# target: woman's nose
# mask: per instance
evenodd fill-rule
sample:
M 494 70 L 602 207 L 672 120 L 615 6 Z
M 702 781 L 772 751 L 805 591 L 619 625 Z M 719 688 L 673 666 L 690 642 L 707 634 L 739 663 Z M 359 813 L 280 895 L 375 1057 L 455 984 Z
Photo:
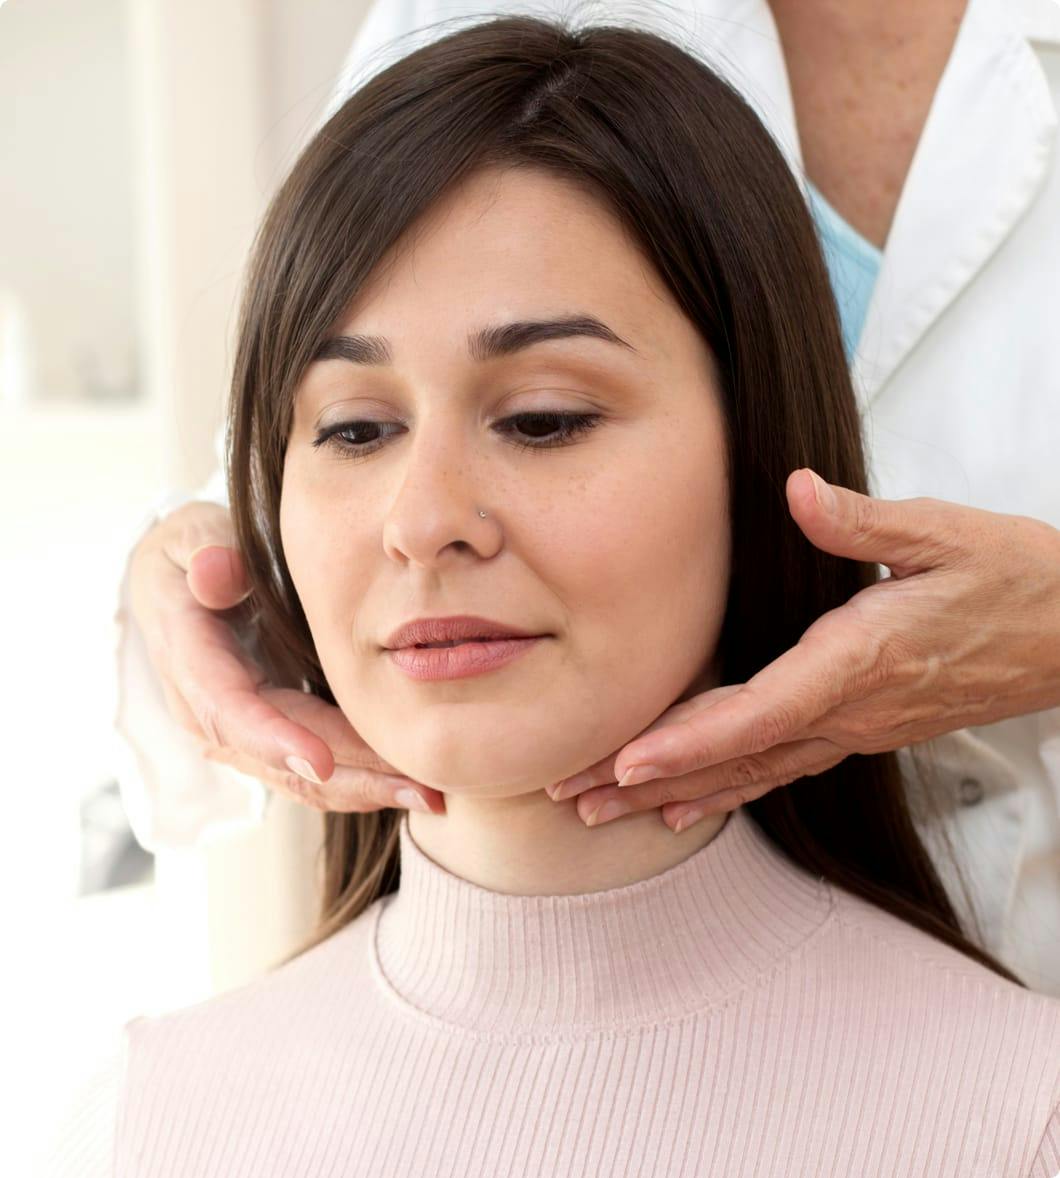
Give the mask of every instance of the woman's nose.
M 451 556 L 451 552 L 473 551 L 485 559 L 495 552 L 498 544 L 497 512 L 491 509 L 488 493 L 482 490 L 487 481 L 482 475 L 481 464 L 469 454 L 466 441 L 458 447 L 440 441 L 433 444 L 409 447 L 407 454 L 408 464 L 400 487 L 387 509 L 383 530 L 384 549 L 390 558 L 430 567 Z

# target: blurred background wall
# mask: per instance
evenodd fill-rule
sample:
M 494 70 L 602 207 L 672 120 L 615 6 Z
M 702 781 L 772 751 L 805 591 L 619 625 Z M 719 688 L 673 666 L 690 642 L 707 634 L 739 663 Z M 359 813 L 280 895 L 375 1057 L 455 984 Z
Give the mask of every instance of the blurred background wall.
M 199 851 L 150 855 L 130 844 L 113 777 L 113 620 L 119 577 L 141 519 L 163 493 L 196 491 L 216 466 L 213 442 L 227 390 L 240 282 L 249 244 L 270 196 L 316 125 L 368 3 L 359 0 L 7 0 L 0 9 L 0 577 L 6 674 L 0 676 L 7 796 L 0 851 L 12 990 L 1 1031 L 22 1114 L 4 1140 L 4 1172 L 22 1173 L 64 1089 L 86 1071 L 130 1016 L 189 1002 L 253 978 L 295 944 L 310 921 L 320 815 L 276 797 L 263 827 Z

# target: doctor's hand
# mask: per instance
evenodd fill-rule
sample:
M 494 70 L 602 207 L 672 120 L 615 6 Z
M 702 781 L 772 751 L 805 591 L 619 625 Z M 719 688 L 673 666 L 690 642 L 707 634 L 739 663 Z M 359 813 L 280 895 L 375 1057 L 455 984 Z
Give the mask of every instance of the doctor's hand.
M 788 477 L 786 489 L 790 513 L 809 541 L 827 553 L 887 566 L 892 574 L 816 620 L 795 645 L 745 683 L 716 688 L 674 706 L 619 751 L 547 791 L 557 801 L 578 796 L 577 813 L 590 826 L 633 811 L 662 807 L 663 820 L 678 833 L 706 814 L 732 810 L 800 777 L 819 774 L 853 753 L 869 754 L 897 749 L 954 730 L 1060 706 L 1060 531 L 1034 518 L 985 511 L 926 497 L 897 500 L 876 499 L 830 484 L 803 468 Z
M 236 544 L 228 510 L 216 503 L 190 502 L 167 514 L 139 541 L 129 561 L 131 613 L 140 628 L 171 716 L 199 741 L 205 757 L 251 775 L 278 792 L 318 810 L 369 812 L 385 808 L 418 808 L 444 814 L 444 795 L 399 773 L 363 742 L 339 708 L 302 691 L 268 685 L 262 668 L 243 647 L 237 635 L 238 607 L 251 593 Z

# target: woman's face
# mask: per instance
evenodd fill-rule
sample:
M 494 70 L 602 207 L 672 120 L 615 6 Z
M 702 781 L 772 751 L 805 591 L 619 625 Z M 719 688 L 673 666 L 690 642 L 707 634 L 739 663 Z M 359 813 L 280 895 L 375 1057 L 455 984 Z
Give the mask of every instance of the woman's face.
M 334 329 L 333 336 L 385 337 L 388 356 L 317 359 L 299 386 L 285 460 L 281 508 L 282 545 L 328 684 L 351 725 L 377 754 L 409 777 L 440 790 L 484 797 L 511 796 L 542 788 L 620 749 L 673 703 L 716 684 L 713 657 L 723 618 L 730 564 L 729 517 L 722 409 L 710 351 L 611 213 L 579 189 L 541 171 L 492 169 L 478 173 L 431 210 L 389 257 Z M 467 678 L 420 681 L 406 674 L 383 647 L 394 628 L 415 618 L 472 614 L 548 636 L 505 665 Z M 582 334 L 543 340 L 486 358 L 467 341 L 487 327 L 590 316 L 625 343 Z M 525 413 L 591 413 L 595 426 L 550 449 L 563 422 L 509 421 Z M 349 428 L 316 447 L 317 435 L 340 424 Z

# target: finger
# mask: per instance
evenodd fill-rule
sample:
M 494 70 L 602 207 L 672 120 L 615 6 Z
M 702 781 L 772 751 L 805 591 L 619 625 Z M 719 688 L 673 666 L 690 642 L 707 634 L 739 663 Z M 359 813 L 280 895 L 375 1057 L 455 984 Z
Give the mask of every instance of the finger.
M 781 784 L 787 784 L 808 773 L 836 763 L 846 754 L 829 740 L 814 738 L 777 746 L 761 754 L 743 757 L 711 768 L 630 787 L 607 786 L 591 789 L 578 798 L 579 815 L 589 816 L 600 811 L 602 805 L 612 801 L 624 804 L 626 813 L 657 809 L 674 803 L 697 802 L 721 792 L 734 789 L 748 791 L 756 797 Z M 620 816 L 618 809 L 612 809 L 613 816 Z
M 710 814 L 729 812 L 755 799 L 745 790 L 727 790 L 703 800 L 692 804 L 682 804 L 680 811 L 676 809 L 665 809 L 660 811 L 663 821 L 675 834 L 680 833 Z M 765 789 L 757 796 L 762 796 L 770 790 Z
M 159 683 L 167 709 L 171 717 L 187 732 L 200 739 L 205 739 L 205 734 L 194 713 L 178 690 L 170 681 L 167 674 L 158 668 Z
M 320 781 L 326 781 L 334 770 L 334 758 L 327 744 L 316 734 L 291 720 L 259 693 L 263 671 L 245 654 L 229 624 L 198 605 L 172 615 L 168 621 L 168 639 L 171 651 L 170 678 L 194 714 L 206 739 L 212 744 L 232 749 L 281 773 L 286 772 L 288 756 L 307 762 Z
M 877 653 L 877 643 L 859 635 L 856 627 L 833 626 L 811 639 L 805 638 L 756 674 L 735 693 L 712 706 L 694 712 L 683 721 L 633 742 L 618 753 L 615 769 L 619 780 L 632 765 L 643 764 L 662 770 L 651 775 L 677 777 L 699 769 L 758 753 L 797 738 L 802 731 L 845 699 L 862 666 L 871 664 Z M 627 788 L 650 778 L 633 774 Z
M 547 787 L 546 791 L 554 801 L 565 800 L 597 785 L 609 784 L 619 780 L 616 771 L 617 752 L 613 752 L 588 768 Z M 671 706 L 637 736 L 638 741 L 647 734 L 683 720 L 697 712 L 714 706 L 738 691 L 742 685 L 737 684 L 718 687 Z
M 791 780 L 785 780 L 783 776 L 772 782 L 763 782 L 750 786 L 740 786 L 719 790 L 690 803 L 682 802 L 662 807 L 661 812 L 664 822 L 677 832 L 678 824 L 682 830 L 704 815 L 728 811 L 764 795 L 774 789 L 804 777 L 817 775 L 828 770 L 849 755 L 846 751 L 833 747 L 833 753 L 819 762 L 806 765 Z M 690 817 L 691 821 L 680 822 Z
M 202 500 L 188 502 L 167 515 L 158 526 L 161 548 L 167 558 L 183 573 L 188 573 L 193 554 L 207 547 L 218 547 L 235 550 L 239 547 L 229 509 L 219 504 Z
M 251 589 L 240 554 L 230 511 L 222 505 L 207 501 L 190 501 L 172 512 L 158 525 L 160 550 L 177 571 L 186 576 L 186 582 L 197 601 L 211 609 L 229 609 L 247 597 Z
M 295 723 L 313 732 L 325 742 L 331 751 L 337 766 L 342 765 L 365 768 L 378 772 L 400 775 L 399 770 L 379 756 L 361 737 L 352 726 L 341 709 L 313 694 L 288 688 L 280 688 L 264 685 L 258 689 L 261 696 Z
M 322 811 L 326 808 L 323 795 L 316 784 L 290 771 L 281 772 L 260 763 L 235 750 L 214 745 L 207 745 L 204 749 L 204 758 L 257 780 L 275 792 L 284 795 L 289 799 Z
M 289 771 L 278 771 L 231 749 L 208 745 L 204 752 L 206 759 L 220 763 L 259 780 L 273 790 L 320 811 L 368 813 L 386 808 L 408 809 L 412 808 L 438 813 L 445 813 L 444 794 L 403 776 L 379 773 L 366 769 L 337 766 L 331 778 L 323 784 L 317 784 Z
M 200 603 L 210 609 L 221 610 L 231 608 L 246 599 L 251 594 L 251 587 L 245 573 L 242 557 L 237 549 L 207 544 L 197 549 L 188 556 L 187 582 L 192 593 Z
M 874 498 L 826 481 L 806 467 L 791 473 L 786 485 L 790 513 L 810 541 L 818 548 L 833 555 L 886 565 L 896 578 L 954 562 L 964 547 L 962 540 L 975 510 L 928 497 L 893 500 Z M 834 510 L 828 507 L 829 498 L 834 499 Z

